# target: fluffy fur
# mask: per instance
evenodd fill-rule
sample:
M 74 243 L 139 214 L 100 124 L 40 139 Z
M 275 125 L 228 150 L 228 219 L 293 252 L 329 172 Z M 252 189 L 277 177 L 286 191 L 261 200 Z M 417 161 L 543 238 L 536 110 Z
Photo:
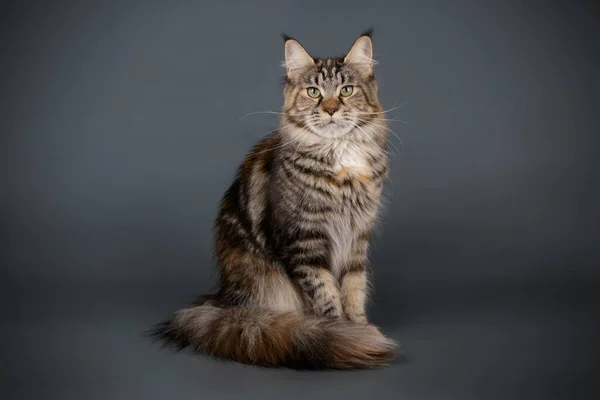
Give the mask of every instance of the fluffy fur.
M 368 247 L 379 208 L 381 193 L 387 173 L 387 130 L 378 98 L 373 68 L 371 37 L 369 32 L 360 36 L 345 57 L 321 59 L 314 58 L 294 39 L 285 36 L 286 79 L 283 110 L 279 130 L 256 145 L 243 162 L 234 181 L 222 199 L 216 223 L 216 256 L 221 277 L 218 290 L 198 303 L 177 312 L 152 332 L 155 336 L 180 348 L 189 347 L 200 353 L 250 364 L 322 369 L 368 368 L 385 365 L 395 356 L 395 343 L 367 322 L 365 307 L 368 295 Z

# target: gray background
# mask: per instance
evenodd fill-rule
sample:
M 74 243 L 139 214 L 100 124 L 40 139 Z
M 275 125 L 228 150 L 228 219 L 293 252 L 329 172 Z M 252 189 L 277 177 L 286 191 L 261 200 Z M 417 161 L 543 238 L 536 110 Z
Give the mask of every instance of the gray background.
M 592 319 L 599 279 L 598 225 L 600 221 L 598 112 L 600 93 L 599 12 L 593 2 L 449 1 L 288 1 L 202 2 L 198 1 L 140 2 L 116 1 L 89 2 L 4 1 L 0 7 L 0 120 L 2 168 L 1 202 L 2 392 L 4 399 L 65 399 L 330 398 L 474 399 L 597 398 L 586 391 L 598 388 L 597 326 Z M 315 373 L 262 369 L 163 351 L 138 334 L 185 303 L 194 295 L 209 292 L 215 281 L 211 235 L 216 206 L 246 151 L 262 134 L 276 127 L 276 116 L 249 112 L 280 109 L 283 47 L 280 31 L 294 35 L 315 55 L 337 55 L 346 51 L 362 29 L 375 26 L 374 45 L 383 104 L 388 108 L 409 102 L 388 116 L 406 121 L 392 123 L 404 146 L 396 138 L 386 210 L 373 254 L 375 294 L 371 318 L 406 348 L 408 361 L 377 371 Z

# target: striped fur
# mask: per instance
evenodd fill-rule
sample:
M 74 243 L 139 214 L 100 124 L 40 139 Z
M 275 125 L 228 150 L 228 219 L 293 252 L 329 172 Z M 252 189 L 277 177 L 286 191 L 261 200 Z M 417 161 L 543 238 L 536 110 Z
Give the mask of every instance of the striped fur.
M 216 223 L 216 254 L 220 275 L 219 289 L 204 302 L 179 311 L 154 331 L 155 335 L 179 347 L 191 347 L 200 353 L 257 365 L 311 368 L 364 368 L 384 365 L 395 356 L 395 344 L 367 322 L 365 303 L 367 299 L 368 246 L 378 212 L 382 190 L 387 174 L 387 130 L 377 95 L 377 87 L 372 68 L 371 36 L 362 35 L 344 58 L 313 59 L 295 39 L 286 38 L 286 80 L 283 111 L 279 131 L 259 141 L 244 160 L 233 183 L 222 199 Z M 319 96 L 310 95 L 310 87 L 318 90 Z M 353 88 L 342 95 L 342 88 L 349 85 Z

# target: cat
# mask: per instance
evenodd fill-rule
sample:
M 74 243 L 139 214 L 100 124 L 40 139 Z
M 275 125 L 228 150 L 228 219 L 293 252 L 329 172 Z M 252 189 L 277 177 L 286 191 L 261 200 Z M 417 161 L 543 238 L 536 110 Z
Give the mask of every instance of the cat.
M 383 111 L 377 96 L 377 85 L 373 70 L 371 30 L 360 35 L 345 57 L 320 59 L 311 57 L 298 41 L 285 35 L 285 68 L 284 101 L 279 130 L 256 143 L 239 168 L 235 179 L 222 199 L 215 225 L 216 239 L 215 253 L 219 268 L 220 284 L 216 292 L 177 312 L 154 329 L 152 335 L 177 348 L 191 347 L 199 353 L 249 364 L 307 369 L 349 369 L 385 366 L 398 355 L 396 343 L 382 334 L 377 327 L 368 323 L 365 308 L 368 292 L 368 247 L 380 205 L 381 193 L 388 174 L 387 129 Z

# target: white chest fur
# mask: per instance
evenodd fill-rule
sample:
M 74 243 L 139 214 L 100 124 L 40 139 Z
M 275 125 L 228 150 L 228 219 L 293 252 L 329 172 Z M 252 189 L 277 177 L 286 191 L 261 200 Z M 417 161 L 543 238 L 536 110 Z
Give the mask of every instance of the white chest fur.
M 336 216 L 334 221 L 330 221 L 329 230 L 329 235 L 332 241 L 331 268 L 333 275 L 339 278 L 341 271 L 348 263 L 351 259 L 356 237 L 359 233 L 369 228 L 375 218 L 376 206 L 363 208 L 359 210 L 348 206 L 341 210 L 341 213 Z M 361 181 L 368 180 L 372 173 L 372 168 L 369 162 L 370 155 L 366 149 L 353 144 L 349 144 L 344 147 L 336 150 L 335 157 L 334 170 L 341 176 L 356 175 Z M 347 199 L 355 195 L 360 197 L 360 194 L 346 193 L 357 189 L 342 188 Z
M 336 161 L 334 165 L 335 170 L 339 171 L 344 169 L 350 171 L 363 174 L 369 173 L 370 168 L 365 150 L 355 145 L 349 144 L 337 150 Z

